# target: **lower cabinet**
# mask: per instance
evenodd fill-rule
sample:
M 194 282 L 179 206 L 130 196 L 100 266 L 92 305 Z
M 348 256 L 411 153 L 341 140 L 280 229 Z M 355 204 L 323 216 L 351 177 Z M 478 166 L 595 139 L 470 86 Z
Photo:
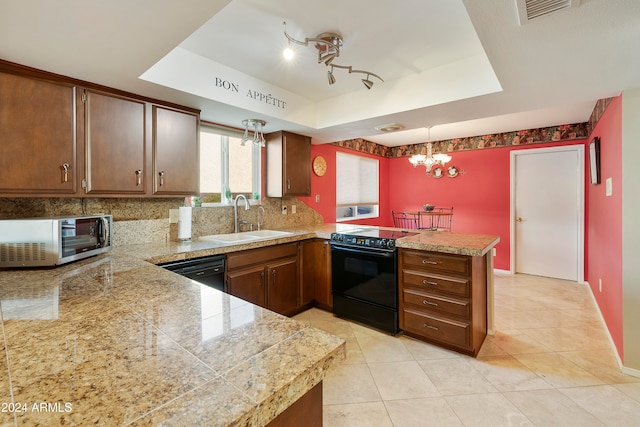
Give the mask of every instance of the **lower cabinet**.
M 399 306 L 400 328 L 408 335 L 471 355 L 476 356 L 487 334 L 487 301 L 486 258 L 482 256 L 466 256 L 405 249 L 399 249 Z
M 227 254 L 227 269 L 225 283 L 226 292 L 257 305 L 274 311 L 284 315 L 291 315 L 296 313 L 300 306 L 298 254 L 298 243 L 289 243 L 270 247 L 254 249 Z
M 332 310 L 331 261 L 331 249 L 328 240 L 319 239 L 302 242 L 302 303 L 306 304 L 314 301 L 318 307 L 329 310 Z

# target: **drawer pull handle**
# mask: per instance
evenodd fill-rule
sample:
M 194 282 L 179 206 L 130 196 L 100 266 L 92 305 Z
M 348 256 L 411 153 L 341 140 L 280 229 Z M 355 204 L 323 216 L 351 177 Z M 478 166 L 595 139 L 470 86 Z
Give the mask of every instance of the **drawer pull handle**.
M 424 259 L 422 261 L 423 264 L 436 265 L 438 265 L 438 262 L 434 261 L 431 261 Z
M 423 326 L 426 328 L 432 329 L 437 331 L 438 329 L 439 331 L 439 328 L 425 323 Z
M 425 279 L 421 282 L 425 285 L 429 285 L 436 286 L 439 284 L 437 282 L 429 281 Z
M 427 305 L 431 305 L 436 307 L 439 305 L 436 303 L 432 302 L 425 299 L 424 301 L 423 299 L 423 304 Z

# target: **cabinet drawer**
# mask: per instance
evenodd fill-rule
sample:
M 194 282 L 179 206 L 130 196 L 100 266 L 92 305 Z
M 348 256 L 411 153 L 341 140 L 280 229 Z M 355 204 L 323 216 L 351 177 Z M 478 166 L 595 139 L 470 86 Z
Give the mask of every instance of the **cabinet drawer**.
M 414 289 L 403 289 L 403 303 L 416 305 L 415 309 L 421 312 L 431 311 L 432 312 L 439 312 L 445 315 L 453 315 L 470 321 L 471 305 L 469 301 L 454 299 L 432 294 L 425 293 Z
M 470 282 L 468 279 L 432 274 L 410 270 L 403 270 L 403 283 L 409 285 L 416 286 L 423 289 L 428 292 L 443 292 L 448 293 L 465 298 L 468 298 L 470 294 Z
M 437 254 L 429 252 L 423 252 L 404 250 L 403 253 L 403 266 L 417 266 L 439 271 L 456 273 L 457 274 L 469 275 L 470 269 L 470 259 L 465 256 L 457 256 L 453 255 Z
M 246 250 L 227 254 L 227 270 L 231 270 L 242 267 L 260 263 L 264 263 L 281 258 L 295 256 L 297 256 L 297 243 L 287 243 L 261 248 Z
M 469 323 L 457 321 L 429 315 L 408 309 L 403 309 L 404 319 L 404 324 L 400 327 L 409 332 L 415 333 L 426 338 L 430 338 L 460 347 L 468 348 L 470 345 L 470 336 L 471 328 Z

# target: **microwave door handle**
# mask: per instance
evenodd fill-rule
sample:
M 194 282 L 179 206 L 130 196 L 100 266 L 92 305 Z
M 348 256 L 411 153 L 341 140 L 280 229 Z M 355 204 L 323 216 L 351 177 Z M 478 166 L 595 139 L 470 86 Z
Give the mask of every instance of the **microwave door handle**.
M 105 217 L 101 217 L 100 219 L 102 222 L 102 230 L 100 243 L 100 247 L 104 247 L 106 246 L 108 241 L 109 241 L 110 233 L 109 222 L 107 218 Z

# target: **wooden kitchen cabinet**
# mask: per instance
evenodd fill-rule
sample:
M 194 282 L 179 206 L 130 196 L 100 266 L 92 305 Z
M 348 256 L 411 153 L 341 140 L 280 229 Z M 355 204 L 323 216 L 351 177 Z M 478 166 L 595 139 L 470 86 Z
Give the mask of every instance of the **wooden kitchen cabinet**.
M 146 150 L 147 146 L 146 129 L 146 103 L 141 101 L 108 93 L 85 89 L 82 98 L 84 106 L 85 175 L 83 186 L 87 194 L 146 194 Z
M 153 105 L 153 195 L 192 195 L 199 194 L 199 118 L 198 114 Z
M 246 250 L 227 254 L 227 269 L 225 283 L 225 292 L 284 315 L 292 315 L 300 311 L 298 243 L 288 243 L 269 247 Z
M 331 268 L 331 249 L 328 241 L 323 239 L 316 239 L 302 242 L 302 305 L 314 302 L 319 307 L 331 311 L 332 307 Z
M 87 194 L 97 197 L 136 197 L 190 195 L 199 194 L 199 111 L 62 76 L 0 60 L 0 196 L 42 196 L 83 197 Z
M 311 195 L 311 138 L 285 131 L 281 131 L 266 135 L 266 162 L 267 174 L 266 193 L 267 197 L 306 196 Z
M 487 334 L 487 303 L 486 258 L 482 256 L 468 256 L 404 249 L 399 249 L 399 306 L 400 328 L 408 335 L 470 355 L 476 356 Z
M 70 83 L 58 82 L 13 74 L 5 64 L 0 63 L 0 194 L 13 195 L 73 195 L 77 190 L 77 147 L 75 123 L 76 113 L 76 86 Z
M 266 307 L 265 276 L 266 273 L 264 265 L 260 265 L 228 272 L 226 282 L 226 292 L 242 299 L 262 307 Z
M 295 312 L 299 305 L 298 278 L 298 263 L 296 257 L 291 257 L 278 261 L 270 262 L 267 266 L 268 283 L 267 288 L 267 308 L 276 312 L 283 314 L 290 314 Z

